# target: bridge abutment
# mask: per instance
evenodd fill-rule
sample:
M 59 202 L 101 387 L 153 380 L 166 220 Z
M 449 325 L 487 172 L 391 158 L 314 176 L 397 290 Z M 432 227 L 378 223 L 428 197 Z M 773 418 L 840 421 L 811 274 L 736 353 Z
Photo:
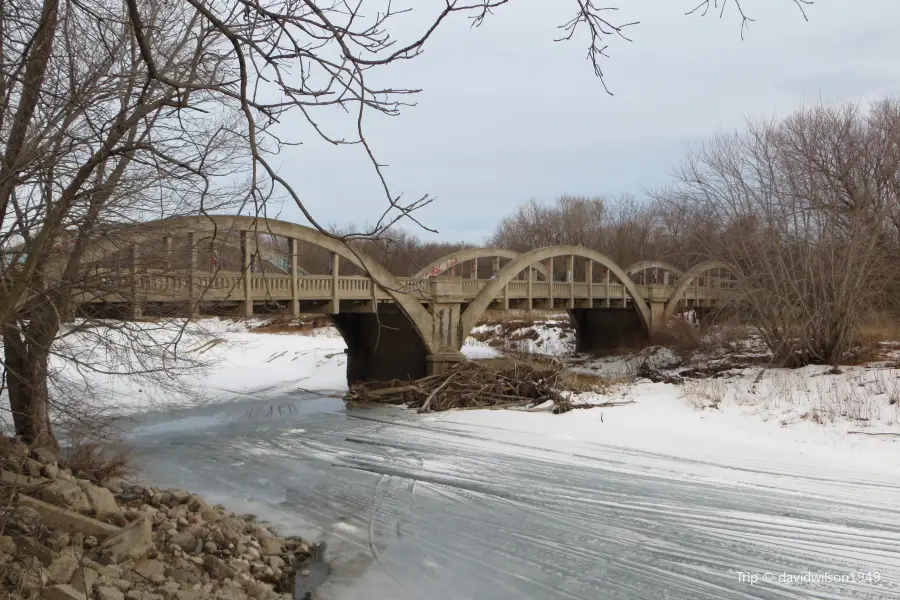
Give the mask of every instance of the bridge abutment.
M 649 331 L 634 308 L 575 308 L 568 311 L 576 330 L 576 352 L 590 353 L 606 351 L 622 348 L 639 348 L 649 343 Z

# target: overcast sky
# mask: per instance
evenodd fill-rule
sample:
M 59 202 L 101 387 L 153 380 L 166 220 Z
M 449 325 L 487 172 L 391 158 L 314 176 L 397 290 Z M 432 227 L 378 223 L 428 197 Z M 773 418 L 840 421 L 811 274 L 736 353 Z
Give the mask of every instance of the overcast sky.
M 445 23 L 418 58 L 392 70 L 388 81 L 397 87 L 422 88 L 415 107 L 406 109 L 400 117 L 369 119 L 368 136 L 383 163 L 393 190 L 411 198 L 433 193 L 438 199 L 418 215 L 440 234 L 419 233 L 422 238 L 481 243 L 499 219 L 532 197 L 548 203 L 561 194 L 640 194 L 644 187 L 664 184 L 687 147 L 720 131 L 738 129 L 745 118 L 781 115 L 802 104 L 850 100 L 866 102 L 900 92 L 900 0 L 818 0 L 808 8 L 809 22 L 805 22 L 792 0 L 743 0 L 747 10 L 756 20 L 741 41 L 739 19 L 733 6 L 723 18 L 684 16 L 695 0 L 609 0 L 622 6 L 620 20 L 641 22 L 629 30 L 633 43 L 610 39 L 609 58 L 603 64 L 612 96 L 607 95 L 585 59 L 586 38 L 555 44 L 556 25 L 568 19 L 576 0 L 513 0 L 475 30 L 462 17 Z M 284 152 L 279 159 L 280 172 L 304 197 L 313 214 L 325 224 L 362 224 L 377 219 L 386 201 L 360 147 L 331 147 L 316 140 L 302 124 L 288 121 L 284 128 L 303 145 Z M 300 210 L 286 205 L 278 217 L 304 223 Z M 408 18 L 398 34 L 412 33 L 418 23 Z M 434 5 L 433 1 L 417 0 L 416 6 Z

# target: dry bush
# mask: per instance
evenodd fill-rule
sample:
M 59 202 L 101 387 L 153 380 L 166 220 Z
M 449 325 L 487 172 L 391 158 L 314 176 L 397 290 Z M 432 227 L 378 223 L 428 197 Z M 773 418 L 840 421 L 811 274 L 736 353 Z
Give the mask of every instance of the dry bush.
M 708 378 L 710 379 L 688 380 L 684 381 L 683 396 L 694 406 L 699 409 L 710 408 L 719 408 L 719 406 L 725 399 L 727 392 L 727 388 L 725 380 L 720 378 Z
M 84 473 L 88 475 L 92 481 L 102 484 L 114 478 L 124 479 L 133 476 L 134 472 L 129 463 L 127 455 L 116 452 L 110 452 L 97 442 L 80 441 L 66 449 L 61 462 L 62 466 L 69 468 L 73 474 Z

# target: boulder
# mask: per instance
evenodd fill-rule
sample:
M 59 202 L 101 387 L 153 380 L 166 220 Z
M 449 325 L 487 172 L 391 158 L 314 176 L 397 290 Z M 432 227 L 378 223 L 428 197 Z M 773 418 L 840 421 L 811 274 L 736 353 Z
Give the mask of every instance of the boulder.
M 233 569 L 221 559 L 212 555 L 206 555 L 203 560 L 204 562 L 204 567 L 212 579 L 217 580 L 222 580 L 226 578 L 232 578 L 235 573 Z
M 193 551 L 197 544 L 197 541 L 193 534 L 188 531 L 184 531 L 173 534 L 169 541 L 170 544 L 174 543 L 185 551 Z
M 45 588 L 42 592 L 41 598 L 48 600 L 85 600 L 85 594 L 75 589 L 69 585 L 63 584 Z
M 53 558 L 48 568 L 48 575 L 51 582 L 58 584 L 65 584 L 69 583 L 79 565 L 79 558 L 76 554 L 75 549 L 71 547 L 66 547 L 58 555 Z
M 154 583 L 162 583 L 165 579 L 165 565 L 159 560 L 144 558 L 137 562 L 133 567 L 133 571 L 140 576 Z
M 92 509 L 87 497 L 79 485 L 71 481 L 57 479 L 42 488 L 39 493 L 39 498 L 44 501 L 53 505 L 69 509 L 78 512 L 87 512 Z
M 149 518 L 143 517 L 134 521 L 116 534 L 108 538 L 100 545 L 105 557 L 114 564 L 118 564 L 128 559 L 137 560 L 145 556 L 148 551 L 153 547 L 151 522 Z
M 97 571 L 89 567 L 85 567 L 77 568 L 70 582 L 71 586 L 78 591 L 89 597 L 92 595 L 93 588 L 99 577 L 99 575 Z
M 188 569 L 180 568 L 174 568 L 170 567 L 165 569 L 165 574 L 168 579 L 175 581 L 184 586 L 191 586 L 200 583 L 200 578 L 194 573 Z
M 125 600 L 124 594 L 119 590 L 113 587 L 107 586 L 101 586 L 97 588 L 97 596 L 98 600 Z
M 90 509 L 98 519 L 106 519 L 118 513 L 119 509 L 115 501 L 113 494 L 106 488 L 95 486 L 89 482 L 78 480 L 79 485 L 87 498 L 90 506 Z
M 116 534 L 121 528 L 103 522 L 25 495 L 19 495 L 19 505 L 27 507 L 37 512 L 46 526 L 63 529 L 71 534 L 80 532 L 88 536 L 105 537 Z M 74 486 L 80 492 L 80 488 Z

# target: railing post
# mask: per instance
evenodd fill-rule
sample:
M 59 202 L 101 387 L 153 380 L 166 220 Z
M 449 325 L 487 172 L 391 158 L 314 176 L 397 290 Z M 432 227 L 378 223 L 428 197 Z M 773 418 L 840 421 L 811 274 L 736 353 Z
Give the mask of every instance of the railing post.
M 663 281 L 664 285 L 668 286 L 669 284 L 669 278 L 670 274 L 668 270 L 663 271 Z
M 533 281 L 533 268 L 529 265 L 527 269 L 527 310 L 532 312 L 533 308 L 533 289 L 532 285 Z
M 548 261 L 548 274 L 547 279 L 548 281 L 549 309 L 552 310 L 554 309 L 553 277 L 553 258 L 551 257 Z
M 140 276 L 138 274 L 139 250 L 138 245 L 132 244 L 130 250 L 130 282 L 132 303 L 131 308 L 131 319 L 140 319 L 143 315 L 142 288 Z
M 472 261 L 470 272 L 470 279 L 475 280 L 477 280 L 478 264 L 478 260 L 477 258 Z
M 588 258 L 586 268 L 586 280 L 588 287 L 588 308 L 593 308 L 593 260 L 589 259 Z
M 193 318 L 197 316 L 199 312 L 199 306 L 195 289 L 196 269 L 196 257 L 195 234 L 191 232 L 187 234 L 188 258 L 187 282 L 188 296 L 188 318 Z
M 340 313 L 339 277 L 340 254 L 334 253 L 332 255 L 332 295 L 331 306 L 329 312 L 333 314 Z
M 243 312 L 245 317 L 249 317 L 253 315 L 252 279 L 251 260 L 251 256 L 249 249 L 247 231 L 240 231 L 240 239 L 241 251 L 243 263 L 242 268 L 243 272 L 244 306 Z
M 567 280 L 569 284 L 569 298 L 567 307 L 571 309 L 575 307 L 574 270 L 574 255 L 569 255 L 567 259 Z
M 299 287 L 298 272 L 299 268 L 298 261 L 298 241 L 295 237 L 290 239 L 291 263 L 291 313 L 294 318 L 298 317 L 300 313 L 299 302 Z

